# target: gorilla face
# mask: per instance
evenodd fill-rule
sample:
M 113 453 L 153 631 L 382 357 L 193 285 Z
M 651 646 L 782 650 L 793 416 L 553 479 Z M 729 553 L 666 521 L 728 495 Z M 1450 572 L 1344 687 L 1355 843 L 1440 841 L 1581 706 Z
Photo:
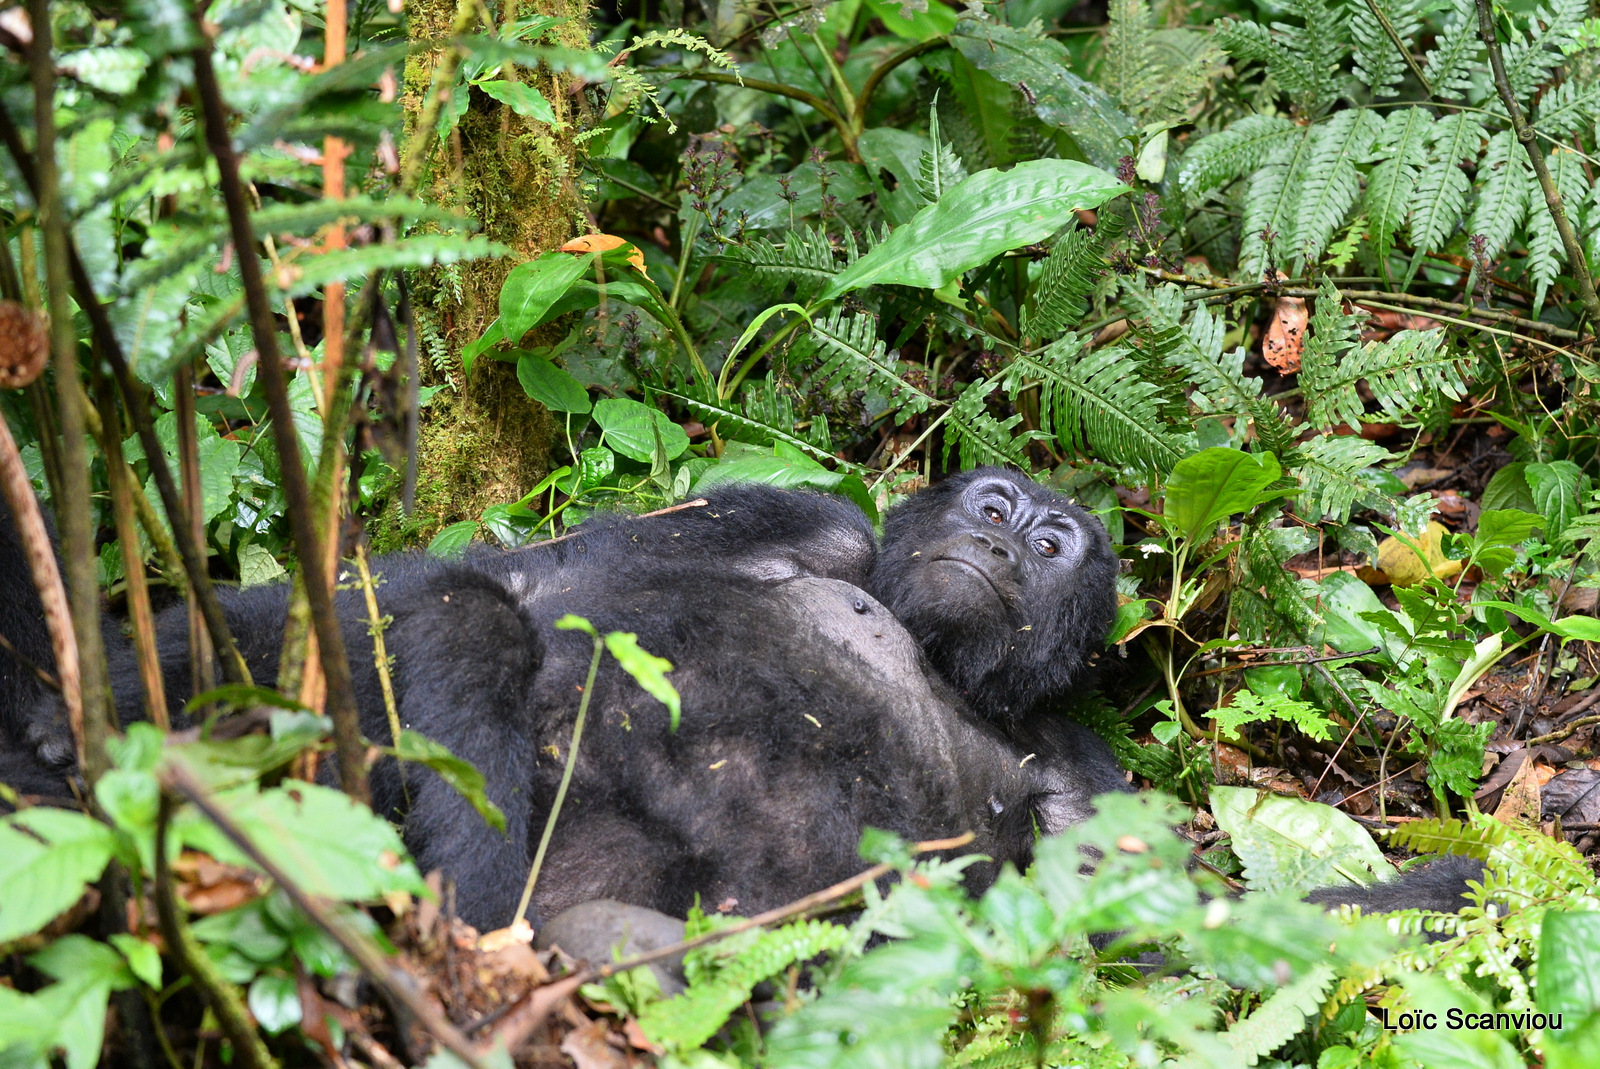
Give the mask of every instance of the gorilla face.
M 986 468 L 951 478 L 897 505 L 885 521 L 885 539 L 868 587 L 919 641 L 937 669 L 987 718 L 1012 722 L 1059 698 L 1081 679 L 1086 661 L 1104 639 L 1114 617 L 1116 560 L 1102 524 L 1064 496 L 1047 490 L 1023 476 L 1002 469 Z

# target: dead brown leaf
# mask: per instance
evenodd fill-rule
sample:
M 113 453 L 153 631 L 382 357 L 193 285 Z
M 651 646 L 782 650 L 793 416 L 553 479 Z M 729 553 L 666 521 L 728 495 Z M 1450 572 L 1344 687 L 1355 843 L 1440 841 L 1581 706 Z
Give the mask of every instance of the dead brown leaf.
M 1263 343 L 1263 356 L 1271 366 L 1286 374 L 1300 370 L 1301 357 L 1308 320 L 1307 306 L 1303 298 L 1281 296 L 1277 299 L 1273 316 Z

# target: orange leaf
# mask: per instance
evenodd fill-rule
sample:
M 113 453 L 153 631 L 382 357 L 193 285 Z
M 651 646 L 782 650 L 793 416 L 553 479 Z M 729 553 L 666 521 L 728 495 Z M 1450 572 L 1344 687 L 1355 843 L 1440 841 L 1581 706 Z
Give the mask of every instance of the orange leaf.
M 588 253 L 603 252 L 630 244 L 626 239 L 611 234 L 593 234 L 578 237 L 562 245 L 560 251 L 575 253 Z M 645 273 L 645 262 L 641 251 L 637 247 L 633 247 L 627 258 L 629 263 L 641 273 Z

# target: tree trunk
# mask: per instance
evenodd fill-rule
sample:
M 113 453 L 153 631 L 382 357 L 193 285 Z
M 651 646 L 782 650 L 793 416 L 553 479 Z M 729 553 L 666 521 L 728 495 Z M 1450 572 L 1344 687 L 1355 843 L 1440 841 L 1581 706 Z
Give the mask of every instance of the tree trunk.
M 511 258 L 437 267 L 419 278 L 415 298 L 420 331 L 422 376 L 426 384 L 444 386 L 422 412 L 415 511 L 406 519 L 395 502 L 370 525 L 375 547 L 381 552 L 428 539 L 447 523 L 477 518 L 486 506 L 519 499 L 550 470 L 550 447 L 560 439 L 560 429 L 547 411 L 524 394 L 512 365 L 486 357 L 475 362 L 470 380 L 464 373 L 459 353 L 497 316 L 500 284 L 513 266 L 558 247 L 577 233 L 584 209 L 577 182 L 579 151 L 574 141 L 584 105 L 565 76 L 519 68 L 514 76 L 540 91 L 567 127 L 559 130 L 518 115 L 476 90 L 449 143 L 435 147 L 420 195 L 477 219 L 484 235 L 512 247 Z M 500 19 L 542 14 L 571 18 L 551 35 L 570 48 L 587 48 L 587 5 L 580 0 L 501 0 Z M 449 35 L 457 0 L 409 0 L 408 32 L 413 41 L 440 41 Z M 443 51 L 414 53 L 405 70 L 404 102 L 414 124 Z

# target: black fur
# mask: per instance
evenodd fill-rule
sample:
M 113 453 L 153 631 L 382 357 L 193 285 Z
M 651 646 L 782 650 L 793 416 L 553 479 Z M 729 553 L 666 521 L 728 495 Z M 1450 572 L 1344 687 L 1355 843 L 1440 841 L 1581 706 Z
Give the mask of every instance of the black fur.
M 1012 735 L 971 713 L 902 625 L 866 588 L 915 604 L 923 621 L 937 611 L 937 598 L 911 599 L 895 584 L 931 581 L 916 567 L 875 576 L 873 532 L 858 509 L 839 498 L 754 486 L 719 488 L 706 504 L 652 517 L 599 516 L 566 541 L 516 552 L 477 551 L 456 565 L 411 553 L 378 561 L 400 719 L 480 767 L 509 824 L 506 837 L 489 829 L 455 793 L 427 771 L 383 761 L 373 772 L 374 803 L 400 821 L 421 866 L 443 868 L 457 880 L 461 916 L 482 928 L 508 922 L 562 771 L 592 646 L 587 636 L 552 626 L 567 612 L 587 616 L 600 631 L 634 631 L 645 649 L 672 660 L 683 703 L 682 727 L 670 733 L 665 709 L 607 658 L 597 679 L 575 776 L 541 878 L 534 906 L 544 918 L 590 898 L 611 898 L 682 915 L 695 899 L 757 912 L 858 872 L 857 844 L 867 824 L 921 840 L 975 832 L 974 848 L 1002 861 L 1027 863 L 1036 826 L 1052 832 L 1088 815 L 1091 794 L 1127 786 L 1111 752 L 1094 735 L 1060 717 Z M 1057 501 L 1077 526 L 1056 534 L 1072 543 L 1043 569 L 1019 565 L 1031 527 L 981 532 L 982 513 L 959 515 L 948 490 L 933 492 L 945 505 L 908 524 L 895 512 L 885 553 L 932 522 L 1011 547 L 980 564 L 1008 594 L 989 616 L 1026 629 L 1035 603 L 1061 611 L 1038 618 L 1061 643 L 1059 679 L 1076 678 L 1086 651 L 1102 639 L 1109 614 L 1070 608 L 1075 599 L 1109 600 L 1111 592 L 1077 582 L 1078 561 L 1110 556 L 1099 524 L 1021 477 L 991 470 L 951 481 L 1006 486 L 1018 503 Z M 255 678 L 273 680 L 285 609 L 282 586 L 225 593 L 225 611 Z M 389 734 L 359 591 L 338 598 L 366 735 L 382 742 Z M 175 723 L 189 692 L 185 612 L 173 609 L 158 619 L 158 637 Z M 120 640 L 111 648 L 113 686 L 124 721 L 143 715 L 134 653 Z M 965 658 L 944 633 L 937 653 L 953 674 L 983 661 L 992 680 L 1011 650 Z M 1057 628 L 1054 617 L 1096 621 L 1093 635 Z M 1040 659 L 1040 640 L 1024 629 L 1015 646 Z M 975 888 L 992 879 L 992 865 L 973 870 Z M 946 611 L 967 612 L 958 595 Z

